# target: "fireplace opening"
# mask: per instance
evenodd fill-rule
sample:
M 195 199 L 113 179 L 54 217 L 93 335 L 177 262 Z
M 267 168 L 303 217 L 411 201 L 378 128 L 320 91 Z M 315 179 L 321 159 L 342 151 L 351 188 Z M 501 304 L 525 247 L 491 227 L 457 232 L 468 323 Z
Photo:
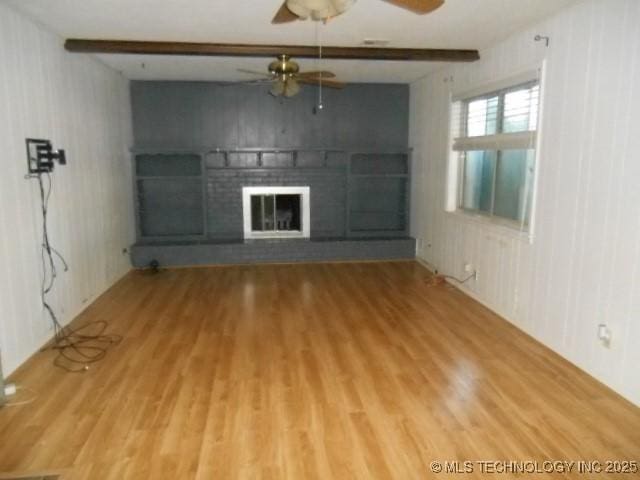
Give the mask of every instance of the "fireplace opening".
M 251 195 L 251 212 L 252 230 L 264 232 L 269 231 L 301 231 L 301 226 L 300 209 L 301 199 L 300 195 L 290 194 L 271 195 L 267 194 L 263 195 Z
M 243 196 L 244 233 L 246 238 L 309 237 L 309 187 L 243 187 Z

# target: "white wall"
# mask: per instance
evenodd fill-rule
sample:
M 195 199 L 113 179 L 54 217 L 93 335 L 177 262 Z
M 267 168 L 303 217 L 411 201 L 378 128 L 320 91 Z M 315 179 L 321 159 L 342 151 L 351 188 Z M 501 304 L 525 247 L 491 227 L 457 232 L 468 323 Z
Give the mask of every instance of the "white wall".
M 528 31 L 524 31 L 481 53 L 481 62 L 450 67 L 418 82 L 411 86 L 411 144 L 414 149 L 413 233 L 419 240 L 418 255 L 445 273 L 461 276 L 465 260 L 478 266 L 479 281 L 468 286 L 468 291 L 507 319 L 640 406 L 640 176 L 640 3 L 636 0 L 590 0 L 576 4 Z M 504 229 L 444 211 L 447 160 L 450 90 L 463 90 L 508 76 L 546 59 L 546 63 L 535 225 L 532 244 Z M 596 336 L 597 324 L 606 322 L 614 332 L 610 350 L 601 346 Z M 550 48 L 532 40 L 537 33 L 550 36 Z
M 62 47 L 62 40 L 4 6 L 0 5 L 0 193 L 0 348 L 5 376 L 9 374 L 52 336 L 50 321 L 43 311 L 39 298 L 41 271 L 39 258 L 41 234 L 37 180 L 25 180 L 26 166 L 25 137 L 49 138 L 56 148 L 66 148 L 68 165 L 56 169 L 53 175 L 55 185 L 50 204 L 50 240 L 68 260 L 70 272 L 60 274 L 55 290 L 50 297 L 52 305 L 66 323 L 130 269 L 128 257 L 121 253 L 134 239 L 131 177 L 128 147 L 131 143 L 130 109 L 128 81 L 116 72 L 87 56 L 67 54 Z

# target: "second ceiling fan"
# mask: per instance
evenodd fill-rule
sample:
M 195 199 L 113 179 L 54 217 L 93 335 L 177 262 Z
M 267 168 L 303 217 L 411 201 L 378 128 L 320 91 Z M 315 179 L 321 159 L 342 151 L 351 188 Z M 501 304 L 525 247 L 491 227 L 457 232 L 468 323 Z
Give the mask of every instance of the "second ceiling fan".
M 300 90 L 300 84 L 318 85 L 338 89 L 344 88 L 347 84 L 331 79 L 335 78 L 335 74 L 328 71 L 311 71 L 301 72 L 298 64 L 292 60 L 289 55 L 278 55 L 278 59 L 270 63 L 268 67 L 268 73 L 265 78 L 254 81 L 248 83 L 258 83 L 267 82 L 272 83 L 272 87 L 270 91 L 271 95 L 289 97 L 295 96 Z M 242 72 L 263 75 L 262 72 L 255 72 L 251 70 L 238 69 Z
M 310 17 L 314 20 L 325 20 L 340 15 L 346 11 L 354 4 L 356 0 L 285 0 L 283 4 L 277 12 L 271 23 L 276 24 L 286 23 L 298 20 L 304 20 Z M 444 0 L 383 0 L 417 14 L 426 14 L 438 8 L 444 4 Z

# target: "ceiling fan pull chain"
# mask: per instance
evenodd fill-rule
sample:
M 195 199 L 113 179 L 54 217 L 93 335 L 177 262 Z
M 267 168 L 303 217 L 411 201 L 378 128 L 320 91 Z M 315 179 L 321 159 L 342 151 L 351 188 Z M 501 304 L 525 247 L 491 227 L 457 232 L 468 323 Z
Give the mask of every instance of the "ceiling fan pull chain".
M 317 23 L 317 32 L 319 51 L 319 66 L 318 70 L 322 70 L 322 40 L 321 27 L 319 23 Z M 323 109 L 323 100 L 322 96 L 323 80 L 323 76 L 322 72 L 319 76 L 319 94 L 318 109 L 321 110 Z

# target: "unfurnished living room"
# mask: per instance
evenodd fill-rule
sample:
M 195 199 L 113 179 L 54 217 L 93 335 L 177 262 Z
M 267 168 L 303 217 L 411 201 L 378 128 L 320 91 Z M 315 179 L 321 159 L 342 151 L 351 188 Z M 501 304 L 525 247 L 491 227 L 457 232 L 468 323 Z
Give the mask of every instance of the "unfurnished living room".
M 0 479 L 121 480 L 543 478 L 640 478 L 640 27 L 639 0 L 0 0 L 0 329 Z

